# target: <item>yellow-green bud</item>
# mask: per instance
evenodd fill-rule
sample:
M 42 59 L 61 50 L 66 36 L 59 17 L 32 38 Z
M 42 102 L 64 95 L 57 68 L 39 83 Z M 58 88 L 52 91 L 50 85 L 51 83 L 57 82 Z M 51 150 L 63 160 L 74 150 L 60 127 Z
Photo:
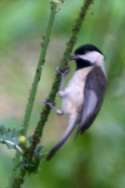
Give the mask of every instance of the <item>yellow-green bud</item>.
M 63 2 L 63 0 L 51 0 L 52 5 L 53 4 L 57 4 L 55 5 L 60 6 Z
M 52 0 L 51 2 L 53 3 L 60 4 L 62 2 L 59 0 Z
M 20 135 L 18 139 L 20 144 L 25 145 L 27 140 L 25 136 L 21 135 L 21 137 Z

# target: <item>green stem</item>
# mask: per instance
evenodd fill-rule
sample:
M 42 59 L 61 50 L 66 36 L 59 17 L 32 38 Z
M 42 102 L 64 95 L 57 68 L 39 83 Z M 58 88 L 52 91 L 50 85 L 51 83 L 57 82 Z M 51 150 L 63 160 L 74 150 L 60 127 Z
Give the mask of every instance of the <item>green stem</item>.
M 43 36 L 43 40 L 41 45 L 42 45 L 39 59 L 35 74 L 31 89 L 28 101 L 25 112 L 23 124 L 23 132 L 26 133 L 29 125 L 29 120 L 30 122 L 31 115 L 33 108 L 34 103 L 36 95 L 39 82 L 41 78 L 41 76 L 42 68 L 45 62 L 45 59 L 51 35 L 54 23 L 57 10 L 57 4 L 55 3 L 51 3 L 51 10 L 49 18 L 48 25 L 46 30 L 46 34 L 44 38 Z
M 43 49 L 41 49 L 40 61 L 39 62 L 35 76 L 34 83 L 33 81 L 32 87 L 31 94 L 29 98 L 27 106 L 23 125 L 24 131 L 25 134 L 26 132 L 28 127 L 31 114 L 35 97 L 38 85 L 41 75 L 41 68 L 45 61 L 45 57 L 49 41 L 49 36 L 51 32 L 47 30 L 47 37 L 45 37 L 43 45 Z M 66 48 L 59 68 L 62 69 L 60 70 L 65 69 L 68 65 L 68 60 L 69 62 L 70 55 L 77 40 L 77 37 L 86 14 L 89 7 L 93 1 L 94 0 L 84 0 L 84 1 L 79 14 L 72 31 L 71 36 L 66 46 Z M 41 113 L 40 119 L 32 136 L 32 143 L 30 148 L 26 151 L 23 163 L 26 160 L 32 163 L 32 159 L 36 148 L 40 141 L 43 131 L 43 129 L 50 113 L 50 109 L 48 105 L 45 105 Z M 26 173 L 26 169 L 20 167 L 17 169 L 15 168 L 16 170 L 12 178 L 11 184 L 8 188 L 20 188 L 24 181 L 24 180 Z M 53 83 L 52 88 L 48 97 L 49 100 L 53 102 L 55 101 L 57 90 L 58 92 L 61 81 L 61 75 L 57 72 Z M 54 20 L 54 18 L 49 20 L 49 30 L 51 30 L 50 24 L 51 25 L 51 27 Z M 55 12 L 52 8 L 51 16 L 55 17 L 56 10 Z M 57 1 L 55 0 L 55 2 L 59 2 Z
M 42 69 L 43 66 L 45 62 L 45 59 L 51 35 L 55 19 L 56 13 L 57 13 L 58 3 L 51 1 L 51 9 L 49 18 L 48 23 L 48 25 L 46 29 L 45 35 L 42 42 L 41 48 L 40 55 L 38 63 L 35 74 L 31 89 L 28 101 L 26 108 L 23 122 L 22 133 L 25 134 L 27 133 L 28 128 L 31 115 L 35 99 L 39 82 L 41 77 Z M 18 153 L 17 153 L 15 157 L 14 162 L 13 172 L 9 183 L 8 188 L 20 188 L 23 183 L 25 174 L 26 174 L 26 170 L 22 169 L 18 169 L 21 167 L 19 167 L 20 157 Z
M 82 24 L 90 5 L 92 4 L 93 0 L 87 0 L 83 1 L 83 4 L 80 10 L 80 12 L 73 27 L 70 39 L 69 40 L 67 43 L 66 48 L 64 52 L 63 58 L 62 58 L 59 69 L 61 70 L 63 69 L 65 70 L 68 66 L 68 62 L 70 58 L 70 55 L 77 40 L 78 33 L 80 32 L 80 27 L 81 29 Z M 40 119 L 34 132 L 32 138 L 32 144 L 29 150 L 29 155 L 32 156 L 35 149 L 39 143 L 42 136 L 44 125 L 45 127 L 45 123 L 46 123 L 51 110 L 48 105 L 45 105 L 41 113 Z M 49 101 L 54 102 L 56 97 L 56 95 L 59 89 L 61 81 L 61 74 L 57 73 L 56 74 L 51 90 L 49 95 L 48 98 Z

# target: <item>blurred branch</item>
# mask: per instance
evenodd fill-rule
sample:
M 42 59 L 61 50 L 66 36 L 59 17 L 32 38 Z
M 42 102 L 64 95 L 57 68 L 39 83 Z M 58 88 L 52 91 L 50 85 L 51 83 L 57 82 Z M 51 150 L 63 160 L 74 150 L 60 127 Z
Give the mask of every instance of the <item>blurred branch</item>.
M 50 14 L 47 28 L 45 33 L 46 33 L 44 37 L 43 35 L 43 39 L 41 45 L 41 50 L 39 59 L 35 74 L 34 79 L 32 85 L 32 86 L 29 97 L 25 112 L 23 124 L 23 131 L 21 132 L 26 133 L 28 128 L 31 115 L 35 99 L 35 98 L 37 91 L 38 85 L 41 78 L 42 68 L 45 62 L 45 60 L 49 43 L 55 19 L 55 18 L 57 11 L 58 6 L 60 2 L 61 1 L 52 1 L 50 2 L 51 4 L 51 10 Z
M 41 113 L 40 119 L 38 123 L 32 136 L 31 144 L 29 148 L 26 149 L 23 158 L 22 165 L 26 162 L 29 164 L 29 170 L 27 165 L 27 168 L 26 168 L 20 164 L 20 166 L 16 167 L 16 173 L 14 173 L 11 184 L 8 188 L 20 188 L 24 181 L 24 178 L 27 172 L 30 172 L 30 164 L 32 164 L 34 158 L 34 154 L 37 148 L 41 138 L 42 137 L 43 129 L 50 113 L 51 108 L 47 105 L 45 105 Z M 39 63 L 36 71 L 35 78 L 33 82 L 30 96 L 28 102 L 25 115 L 23 126 L 23 132 L 26 133 L 28 127 L 31 114 L 35 97 L 37 90 L 38 85 L 41 75 L 41 68 L 45 61 L 45 58 L 48 45 L 49 41 L 49 37 L 51 33 L 52 26 L 54 21 L 54 18 L 56 13 L 56 9 L 57 5 L 61 0 L 53 0 L 53 5 L 51 9 L 51 13 L 50 17 L 53 17 L 53 18 L 50 18 L 49 23 L 46 34 L 46 36 L 43 42 L 43 48 L 41 49 L 41 53 Z M 84 0 L 81 8 L 75 23 L 72 30 L 71 36 L 68 42 L 67 43 L 66 48 L 64 52 L 63 57 L 61 61 L 60 66 L 59 68 L 60 72 L 66 70 L 68 66 L 68 62 L 70 58 L 70 55 L 77 40 L 77 37 L 88 9 L 91 4 L 92 4 L 93 0 Z M 60 73 L 58 72 L 57 71 L 54 81 L 49 95 L 47 100 L 53 102 L 54 102 L 56 97 L 56 93 L 58 92 L 62 77 Z
M 60 64 L 59 69 L 60 71 L 57 72 L 55 78 L 49 95 L 47 101 L 51 101 L 53 104 L 55 101 L 56 95 L 59 89 L 61 81 L 61 75 L 59 72 L 63 71 L 64 72 L 68 67 L 68 62 L 70 58 L 70 55 L 77 40 L 77 37 L 81 27 L 84 19 L 86 15 L 88 9 L 91 4 L 92 4 L 93 0 L 87 0 L 83 1 L 83 4 L 81 8 L 72 30 L 71 37 L 70 37 L 68 42 L 67 42 L 65 51 L 64 52 L 63 57 Z M 42 136 L 44 126 L 47 121 L 51 108 L 47 105 L 45 105 L 41 113 L 40 119 L 36 128 L 33 134 L 32 139 L 32 144 L 29 150 L 29 155 L 32 156 L 33 156 L 33 152 L 37 145 L 38 144 L 39 144 L 41 136 Z
M 63 1 L 59 0 L 58 1 L 54 0 L 51 0 L 50 5 L 51 3 L 51 9 L 49 18 L 48 23 L 46 30 L 45 35 L 43 38 L 41 46 L 41 50 L 39 59 L 35 74 L 31 89 L 29 97 L 26 108 L 24 117 L 22 131 L 21 131 L 24 135 L 27 132 L 31 115 L 35 99 L 39 82 L 41 78 L 42 68 L 45 62 L 45 60 L 49 43 L 55 19 L 55 17 L 59 7 Z M 17 154 L 16 153 L 15 164 L 13 169 L 13 173 L 9 187 L 10 188 L 17 188 L 21 187 L 22 182 L 23 184 L 22 178 L 25 174 L 25 171 L 21 171 L 20 175 L 19 173 L 18 175 L 18 171 L 16 170 L 18 165 L 20 156 Z

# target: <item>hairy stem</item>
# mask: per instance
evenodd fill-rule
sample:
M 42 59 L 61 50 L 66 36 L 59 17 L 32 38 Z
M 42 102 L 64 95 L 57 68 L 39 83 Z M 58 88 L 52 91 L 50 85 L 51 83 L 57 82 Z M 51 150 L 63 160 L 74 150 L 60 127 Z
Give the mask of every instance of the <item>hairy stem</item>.
M 41 76 L 42 68 L 45 62 L 45 59 L 51 35 L 54 23 L 57 10 L 57 4 L 55 3 L 51 3 L 51 10 L 49 18 L 48 25 L 46 30 L 46 34 L 47 35 L 43 36 L 43 40 L 41 46 L 41 50 L 39 59 L 35 74 L 31 89 L 28 101 L 25 112 L 23 124 L 23 132 L 26 133 L 28 128 L 31 115 L 35 99 L 37 91 L 38 86 Z
M 34 103 L 36 95 L 39 82 L 41 77 L 42 69 L 43 66 L 45 62 L 45 58 L 47 53 L 48 46 L 49 44 L 50 38 L 52 31 L 58 7 L 58 3 L 54 1 L 51 1 L 51 9 L 49 18 L 48 23 L 46 30 L 45 35 L 42 42 L 41 47 L 40 55 L 38 63 L 34 77 L 34 78 L 31 89 L 27 104 L 24 117 L 22 131 L 20 131 L 24 134 L 26 134 L 28 129 L 30 119 Z M 23 183 L 24 179 L 23 177 L 25 176 L 26 172 L 24 169 L 19 169 L 19 165 L 20 157 L 18 153 L 17 153 L 15 158 L 14 161 L 14 166 L 13 171 L 9 184 L 8 188 L 20 188 Z
M 68 42 L 67 43 L 66 48 L 64 52 L 63 57 L 61 61 L 59 69 L 61 70 L 65 70 L 68 66 L 68 62 L 70 58 L 70 55 L 77 40 L 77 37 L 81 27 L 84 19 L 86 15 L 87 11 L 88 10 L 90 5 L 92 4 L 93 0 L 86 0 L 82 2 L 84 3 L 83 4 L 80 10 L 80 12 L 76 20 L 72 30 L 71 36 Z M 47 121 L 50 111 L 50 109 L 48 105 L 45 105 L 41 113 L 40 119 L 36 128 L 33 134 L 32 139 L 32 143 L 31 147 L 29 151 L 29 155 L 32 156 L 34 150 L 39 143 L 42 136 L 44 126 Z M 60 75 L 57 71 L 55 78 L 49 95 L 48 98 L 49 101 L 54 102 L 56 97 L 56 95 L 59 89 L 61 81 L 61 73 Z
M 61 61 L 59 69 L 61 70 L 65 70 L 68 66 L 68 62 L 70 57 L 70 55 L 77 40 L 77 37 L 79 32 L 82 25 L 82 23 L 86 15 L 87 11 L 93 0 L 84 0 L 78 16 L 72 30 L 71 36 L 68 42 L 67 43 L 66 48 L 64 52 L 63 57 Z M 44 42 L 43 49 L 41 49 L 41 54 L 39 63 L 36 72 L 34 81 L 32 87 L 31 93 L 27 107 L 23 125 L 24 131 L 24 133 L 26 133 L 28 126 L 31 114 L 34 101 L 37 89 L 41 74 L 41 68 L 45 61 L 45 57 L 49 40 L 50 32 L 51 31 L 47 32 L 47 37 L 45 37 Z M 32 160 L 34 156 L 34 151 L 36 150 L 37 146 L 39 143 L 42 136 L 44 126 L 47 121 L 51 108 L 47 105 L 45 105 L 42 110 L 40 117 L 40 119 L 36 127 L 32 136 L 32 141 L 31 145 L 26 151 L 24 157 L 23 162 L 27 161 L 32 163 Z M 27 171 L 27 169 L 23 168 L 22 169 L 20 165 L 19 168 L 16 170 L 17 174 L 15 173 L 14 172 L 15 176 L 13 176 L 11 186 L 10 184 L 9 188 L 20 188 L 24 181 L 25 176 Z M 56 97 L 57 92 L 58 92 L 61 81 L 61 75 L 60 73 L 56 73 L 56 74 L 50 93 L 47 99 L 53 102 L 54 102 Z M 55 17 L 55 15 L 56 11 L 52 9 L 51 16 Z M 53 23 L 54 19 L 51 18 L 49 22 L 51 23 L 50 25 Z M 58 2 L 58 0 L 53 0 L 53 2 Z M 49 25 L 49 31 L 51 28 Z

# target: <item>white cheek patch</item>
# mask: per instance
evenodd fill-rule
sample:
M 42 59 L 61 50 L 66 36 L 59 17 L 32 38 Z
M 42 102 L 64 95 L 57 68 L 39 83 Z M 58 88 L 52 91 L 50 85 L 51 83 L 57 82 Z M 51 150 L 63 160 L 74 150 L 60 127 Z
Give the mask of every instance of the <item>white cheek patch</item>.
M 84 60 L 88 60 L 89 61 L 94 65 L 95 64 L 99 66 L 100 66 L 104 73 L 105 73 L 104 61 L 104 57 L 101 53 L 94 51 L 93 52 L 89 52 L 84 55 L 78 55 L 78 57 Z
M 80 58 L 83 59 L 87 60 L 94 64 L 95 63 L 102 64 L 104 61 L 104 56 L 98 52 L 92 51 L 94 52 L 89 52 L 84 55 L 79 55 Z

